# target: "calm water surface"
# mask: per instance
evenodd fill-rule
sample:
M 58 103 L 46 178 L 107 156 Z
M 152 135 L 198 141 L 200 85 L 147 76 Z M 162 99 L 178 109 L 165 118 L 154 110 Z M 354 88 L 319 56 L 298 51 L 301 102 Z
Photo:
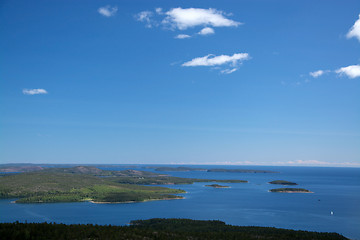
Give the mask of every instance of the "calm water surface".
M 217 189 L 205 187 L 206 183 L 197 183 L 190 185 L 177 185 L 169 187 L 187 190 L 183 200 L 171 200 L 121 204 L 95 204 L 87 202 L 77 203 L 27 204 L 12 204 L 10 199 L 0 201 L 0 222 L 26 221 L 31 222 L 84 223 L 122 225 L 126 224 L 135 219 L 165 218 L 218 219 L 234 225 L 261 226 L 269 226 L 292 229 L 333 232 L 337 232 L 350 238 L 360 240 L 360 168 L 327 168 L 301 167 L 217 166 L 195 166 L 206 168 L 238 168 L 272 170 L 277 171 L 281 173 L 217 173 L 193 171 L 187 172 L 162 172 L 175 176 L 183 177 L 217 179 L 239 179 L 248 180 L 249 183 L 224 184 L 232 187 L 227 189 Z M 278 179 L 297 182 L 299 187 L 308 189 L 314 192 L 313 194 L 301 194 L 271 193 L 267 191 L 278 186 L 266 183 Z M 121 170 L 125 167 L 120 165 L 102 169 Z M 144 169 L 138 165 L 138 170 L 154 171 L 151 169 Z M 329 213 L 333 211 L 333 216 Z

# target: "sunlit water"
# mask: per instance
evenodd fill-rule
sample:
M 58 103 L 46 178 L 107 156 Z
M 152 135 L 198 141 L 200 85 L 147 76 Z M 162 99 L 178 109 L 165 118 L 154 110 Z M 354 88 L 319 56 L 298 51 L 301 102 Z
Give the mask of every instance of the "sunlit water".
M 239 179 L 248 180 L 250 183 L 219 183 L 232 187 L 224 189 L 217 189 L 205 187 L 206 183 L 197 183 L 190 185 L 166 185 L 166 187 L 179 188 L 187 191 L 183 200 L 174 200 L 154 201 L 139 203 L 115 204 L 95 204 L 87 202 L 77 203 L 27 204 L 15 204 L 8 200 L 0 200 L 0 222 L 26 221 L 31 222 L 84 223 L 122 225 L 126 224 L 135 219 L 166 218 L 217 219 L 224 221 L 229 224 L 252 226 L 270 226 L 283 228 L 340 233 L 352 239 L 360 239 L 360 168 L 326 168 L 304 167 L 270 167 L 248 166 L 244 167 L 234 166 L 216 166 L 216 168 L 235 168 L 259 169 L 279 171 L 280 173 L 219 173 L 192 171 L 188 172 L 161 172 L 176 176 L 183 177 L 217 179 Z M 298 183 L 299 187 L 308 189 L 315 192 L 311 194 L 295 193 L 271 193 L 267 190 L 281 186 L 267 184 L 273 180 L 286 180 Z M 118 167 L 105 168 L 115 170 L 123 170 L 123 166 L 119 165 Z M 138 170 L 153 171 L 139 166 Z M 206 168 L 215 168 L 214 166 L 195 166 Z

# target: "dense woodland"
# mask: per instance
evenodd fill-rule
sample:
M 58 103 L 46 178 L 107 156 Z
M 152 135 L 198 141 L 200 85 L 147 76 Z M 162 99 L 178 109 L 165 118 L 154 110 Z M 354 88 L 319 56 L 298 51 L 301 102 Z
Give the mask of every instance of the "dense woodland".
M 105 226 L 88 224 L 84 225 L 79 224 L 71 225 L 48 223 L 0 223 L 0 235 L 3 239 L 35 240 L 87 239 L 147 239 L 170 239 L 174 240 L 181 239 L 187 240 L 208 239 L 220 239 L 259 240 L 263 239 L 270 240 L 328 240 L 345 240 L 348 239 L 336 233 L 324 233 L 290 230 L 267 227 L 244 227 L 227 225 L 223 222 L 219 221 L 203 221 L 184 219 L 152 219 L 148 220 L 142 220 L 132 221 L 130 226 Z

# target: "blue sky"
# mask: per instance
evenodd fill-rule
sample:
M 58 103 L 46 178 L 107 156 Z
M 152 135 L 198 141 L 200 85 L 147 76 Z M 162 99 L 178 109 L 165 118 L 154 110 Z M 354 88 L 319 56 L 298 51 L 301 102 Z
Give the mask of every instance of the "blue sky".
M 100 1 L 5 1 L 0 2 L 0 45 L 1 49 L 0 68 L 0 161 L 4 163 L 158 163 L 279 165 L 360 166 L 360 4 L 359 0 L 335 1 L 291 1 L 287 0 L 221 1 L 152 1 L 144 0 Z

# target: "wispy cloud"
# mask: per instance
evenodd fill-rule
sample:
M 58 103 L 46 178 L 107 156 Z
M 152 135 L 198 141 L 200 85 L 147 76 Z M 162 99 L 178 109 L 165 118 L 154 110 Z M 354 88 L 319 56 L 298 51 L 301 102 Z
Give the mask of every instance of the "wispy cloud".
M 236 69 L 238 68 L 234 68 L 232 69 L 225 69 L 221 71 L 221 73 L 226 74 L 230 74 L 238 70 Z
M 174 37 L 177 39 L 182 39 L 191 38 L 191 36 L 186 34 L 178 34 L 178 35 Z
M 156 8 L 155 11 L 145 11 L 141 12 L 135 16 L 137 20 L 145 23 L 146 27 L 150 27 L 162 25 L 166 28 L 173 30 L 179 30 L 181 31 L 196 27 L 203 27 L 198 33 L 200 35 L 205 35 L 214 34 L 214 27 L 236 27 L 242 24 L 242 23 L 232 20 L 228 18 L 229 14 L 227 14 L 222 11 L 216 9 L 208 8 L 210 9 L 196 8 L 180 8 L 173 8 L 168 11 L 165 11 L 161 8 Z M 159 19 L 155 19 L 156 16 Z
M 162 8 L 155 8 L 155 11 L 156 13 L 162 15 L 163 13 L 164 15 L 163 10 Z
M 28 95 L 34 95 L 43 94 L 47 94 L 48 92 L 44 89 L 24 89 L 22 90 L 23 94 Z
M 347 38 L 350 38 L 354 37 L 358 39 L 360 42 L 360 16 L 359 14 L 359 18 L 354 24 L 347 34 Z
M 214 29 L 209 27 L 207 27 L 203 28 L 200 32 L 197 33 L 200 35 L 208 35 L 213 34 L 215 33 Z
M 244 61 L 250 59 L 250 57 L 248 53 L 236 53 L 232 55 L 221 55 L 217 56 L 210 54 L 203 57 L 198 57 L 191 60 L 182 64 L 183 67 L 187 67 L 208 66 L 212 67 L 216 66 L 219 66 L 224 65 L 229 67 L 220 71 L 227 74 L 237 71 L 239 65 Z
M 351 66 L 343 67 L 335 71 L 337 74 L 342 75 L 346 75 L 348 77 L 353 79 L 354 78 L 360 77 L 360 65 L 349 65 Z
M 308 74 L 314 78 L 317 78 L 323 75 L 326 71 L 320 70 L 312 72 L 311 72 Z
M 143 11 L 141 12 L 136 15 L 135 16 L 136 20 L 141 21 L 139 22 L 144 22 L 146 27 L 149 28 L 150 28 L 157 25 L 157 23 L 156 22 L 152 20 L 152 15 L 153 17 L 154 13 L 150 11 Z
M 106 5 L 108 6 L 101 7 L 98 9 L 98 13 L 99 13 L 104 16 L 107 17 L 111 17 L 115 15 L 116 14 L 118 10 L 117 6 L 111 7 L 110 5 Z
M 194 66 L 213 66 L 226 64 L 230 63 L 231 65 L 235 65 L 240 62 L 244 60 L 248 60 L 249 58 L 249 54 L 247 53 L 236 53 L 231 56 L 227 55 L 223 55 L 215 56 L 211 54 L 201 57 L 195 58 L 190 61 L 183 63 L 182 66 L 187 66 L 185 67 Z

